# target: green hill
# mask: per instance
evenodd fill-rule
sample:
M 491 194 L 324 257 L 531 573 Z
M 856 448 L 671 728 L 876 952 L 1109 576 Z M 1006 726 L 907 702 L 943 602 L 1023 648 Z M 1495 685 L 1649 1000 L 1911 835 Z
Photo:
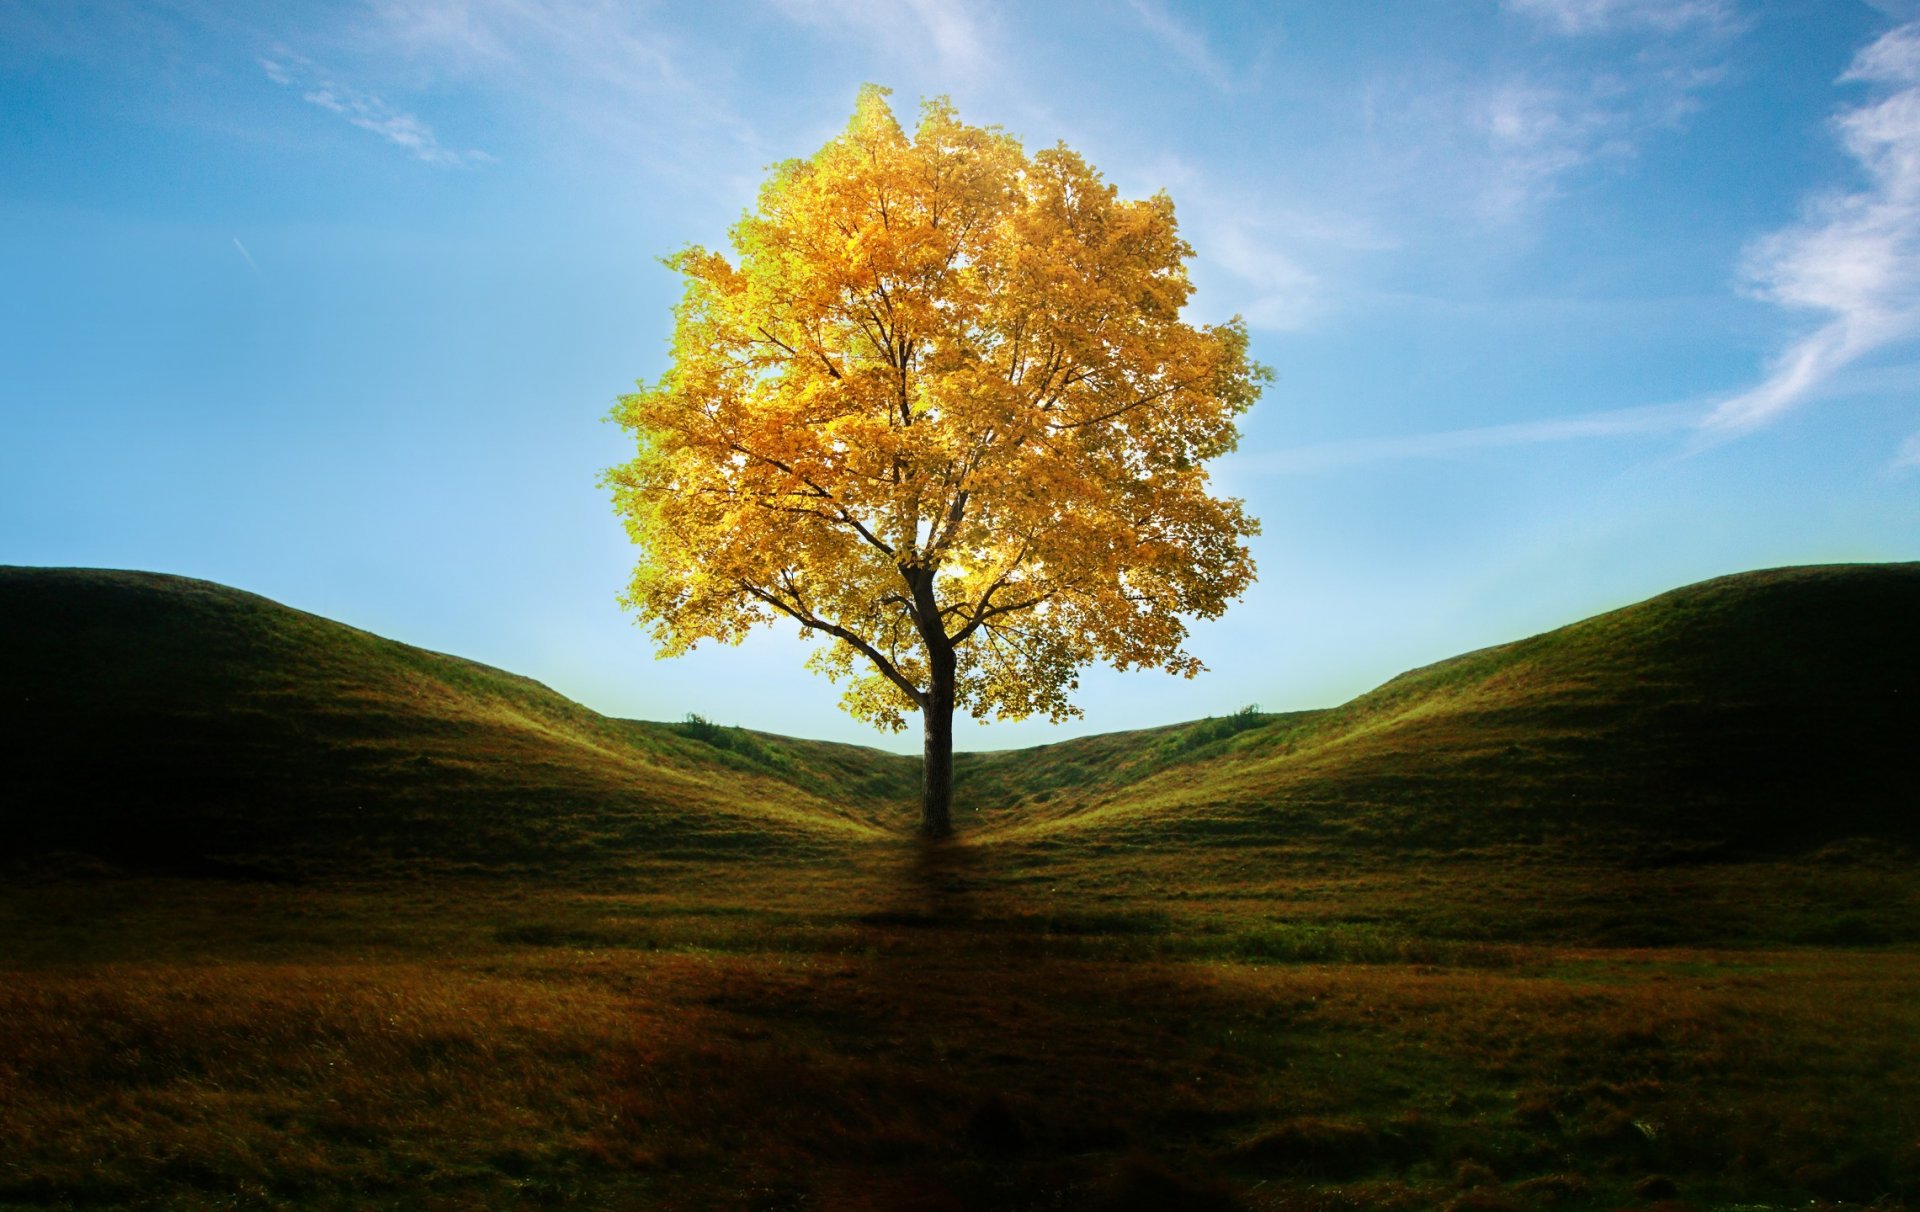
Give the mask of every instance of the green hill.
M 208 583 L 133 573 L 0 568 L 0 1209 L 521 1207 L 1085 1209 L 1850 1209 L 1920 1207 L 1920 864 L 1914 858 L 1920 565 L 1782 570 L 1715 580 L 1545 634 L 1418 669 L 1333 710 L 1219 718 L 957 759 L 960 844 L 914 845 L 916 760 L 705 725 L 611 721 L 502 671 L 408 647 Z
M 0 731 L 9 749 L 0 857 L 72 852 L 145 868 L 249 874 L 447 870 L 617 871 L 638 862 L 745 854 L 828 855 L 865 840 L 900 836 L 914 817 L 918 762 L 894 754 L 689 722 L 673 726 L 605 718 L 517 675 L 403 645 L 215 584 L 141 572 L 0 568 Z M 1845 837 L 1920 840 L 1920 564 L 1783 569 L 1716 579 L 1535 637 L 1414 670 L 1339 708 L 1271 716 L 1255 712 L 1014 751 L 957 755 L 956 800 L 963 829 L 977 840 L 1079 848 L 1245 845 L 1422 852 L 1542 842 L 1645 857 L 1808 849 Z
M 1268 717 L 1246 716 L 989 757 L 975 769 L 981 783 L 1042 786 L 992 818 L 999 836 L 1200 842 L 1337 843 L 1423 848 L 1560 840 L 1595 847 L 1763 850 L 1802 848 L 1850 836 L 1920 839 L 1920 564 L 1784 568 L 1711 580 L 1522 641 L 1477 651 L 1405 674 L 1334 710 Z
M 618 868 L 635 859 L 715 856 L 740 851 L 811 853 L 880 835 L 877 824 L 910 795 L 911 764 L 852 746 L 796 741 L 710 726 L 650 724 L 604 718 L 521 676 L 391 641 L 216 584 L 150 573 L 0 567 L 0 731 L 8 750 L 0 856 L 72 851 L 143 868 L 259 874 L 416 869 Z

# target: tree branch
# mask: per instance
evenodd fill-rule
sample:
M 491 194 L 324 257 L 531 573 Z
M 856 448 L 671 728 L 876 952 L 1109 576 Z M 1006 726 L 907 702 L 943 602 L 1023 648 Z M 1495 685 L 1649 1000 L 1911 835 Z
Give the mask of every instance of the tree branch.
M 930 556 L 946 549 L 956 535 L 959 527 L 963 521 L 970 494 L 968 489 L 962 488 L 956 494 L 948 509 L 945 524 L 930 544 L 928 551 Z
M 794 348 L 774 335 L 765 325 L 759 325 L 756 330 L 768 341 L 794 357 L 800 356 Z
M 1082 427 L 1113 418 L 1162 399 L 1186 385 L 1181 383 L 1175 383 L 1160 390 L 1140 397 L 1126 404 L 1094 416 L 1070 422 L 1049 422 L 1050 427 L 1056 430 L 1064 430 Z
M 1052 598 L 1056 591 L 1050 590 L 1027 599 L 976 609 L 968 623 L 951 638 L 955 646 L 964 642 L 991 619 L 1032 608 Z M 983 604 L 990 598 L 994 589 L 1000 587 L 997 582 L 982 598 Z
M 784 462 L 752 450 L 736 442 L 728 442 L 729 449 L 766 463 L 806 485 L 815 496 L 832 504 L 838 511 L 837 519 L 856 531 L 867 543 L 888 556 L 894 555 L 894 549 L 878 538 L 836 498 L 828 491 Z
M 808 628 L 838 638 L 866 656 L 885 677 L 910 698 L 914 704 L 924 710 L 926 706 L 926 697 L 888 658 L 869 642 L 843 626 L 815 616 L 799 602 L 790 604 L 774 593 L 743 580 L 736 582 L 741 589 L 757 599 L 769 604 Z

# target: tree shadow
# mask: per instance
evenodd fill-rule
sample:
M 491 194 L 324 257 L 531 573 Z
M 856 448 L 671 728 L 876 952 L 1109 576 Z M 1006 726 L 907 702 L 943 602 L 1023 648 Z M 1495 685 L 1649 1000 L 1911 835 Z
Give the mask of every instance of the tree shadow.
M 1235 1013 L 1219 993 L 1158 953 L 1159 939 L 1135 935 L 1046 903 L 1013 853 L 963 837 L 942 842 L 903 844 L 875 854 L 882 878 L 874 904 L 854 910 L 845 946 L 792 963 L 735 966 L 702 1000 L 722 1021 L 755 1041 L 665 1080 L 704 1082 L 706 1130 L 736 1158 L 746 1208 L 779 1209 L 1233 1208 L 1232 1189 L 1207 1176 L 1209 1140 L 1263 1115 L 1254 1066 L 1223 1047 L 1215 1032 Z

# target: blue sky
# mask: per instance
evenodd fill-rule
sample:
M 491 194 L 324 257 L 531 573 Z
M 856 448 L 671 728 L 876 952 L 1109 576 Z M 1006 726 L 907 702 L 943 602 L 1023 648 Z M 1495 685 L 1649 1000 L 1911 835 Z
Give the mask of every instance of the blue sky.
M 656 259 L 692 241 L 720 246 L 772 161 L 812 152 L 844 125 L 863 80 L 890 86 L 903 116 L 924 96 L 950 94 L 966 121 L 1005 126 L 1032 149 L 1065 140 L 1131 196 L 1168 190 L 1193 247 L 1196 319 L 1243 314 L 1276 378 L 1216 478 L 1263 519 L 1257 588 L 1190 644 L 1212 669 L 1194 681 L 1097 670 L 1082 681 L 1082 722 L 959 728 L 961 747 L 1000 747 L 1233 711 L 1331 705 L 1409 667 L 1535 632 L 1711 575 L 1791 563 L 1920 559 L 1920 23 L 1920 6 L 1847 0 L 1517 0 L 1177 5 L 1166 0 L 1046 5 L 899 0 L 629 5 L 586 0 L 389 0 L 326 4 L 0 2 L 0 563 L 146 568 L 218 580 L 405 641 L 521 671 L 610 714 L 675 719 L 689 712 L 780 732 L 917 747 L 850 721 L 786 629 L 663 663 L 613 602 L 633 557 L 595 476 L 627 453 L 605 415 L 615 396 L 663 370 L 675 281 Z

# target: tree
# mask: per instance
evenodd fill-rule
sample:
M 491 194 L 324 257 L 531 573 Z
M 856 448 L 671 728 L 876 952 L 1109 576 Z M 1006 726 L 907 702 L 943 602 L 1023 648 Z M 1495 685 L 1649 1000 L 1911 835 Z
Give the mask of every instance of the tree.
M 924 722 L 923 833 L 950 833 L 953 715 L 1067 718 L 1078 669 L 1095 660 L 1196 674 L 1182 616 L 1217 617 L 1255 575 L 1243 538 L 1258 532 L 1239 500 L 1211 497 L 1204 461 L 1234 448 L 1236 417 L 1253 404 L 1269 372 L 1250 360 L 1242 321 L 1195 327 L 1179 314 L 1192 291 L 1169 197 L 1128 201 L 1064 144 L 1030 155 L 1001 130 L 964 125 L 945 98 L 926 102 L 911 138 L 894 119 L 882 87 L 864 87 L 848 129 L 812 157 L 779 164 L 731 235 L 736 260 L 693 246 L 666 260 L 685 279 L 667 372 L 619 402 L 611 416 L 638 438 L 638 456 L 603 477 L 641 557 L 621 602 L 651 626 L 661 657 L 681 654 L 703 639 L 737 643 L 756 624 L 785 619 L 826 640 L 807 663 L 846 684 L 842 704 L 852 715 L 897 731 L 916 710 Z

